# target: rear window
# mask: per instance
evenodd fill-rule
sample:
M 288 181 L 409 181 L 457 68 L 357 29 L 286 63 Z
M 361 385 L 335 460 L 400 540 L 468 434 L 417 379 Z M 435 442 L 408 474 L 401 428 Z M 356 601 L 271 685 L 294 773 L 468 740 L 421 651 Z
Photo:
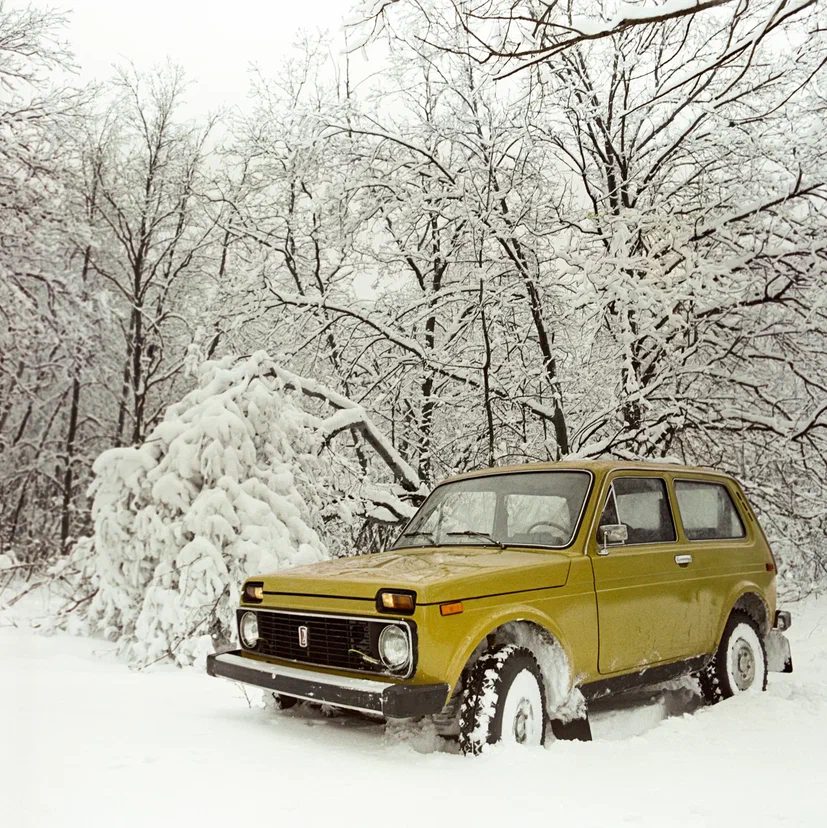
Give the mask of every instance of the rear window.
M 678 481 L 674 485 L 679 510 L 687 540 L 716 540 L 737 539 L 745 537 L 744 526 L 728 490 L 723 484 L 695 481 Z

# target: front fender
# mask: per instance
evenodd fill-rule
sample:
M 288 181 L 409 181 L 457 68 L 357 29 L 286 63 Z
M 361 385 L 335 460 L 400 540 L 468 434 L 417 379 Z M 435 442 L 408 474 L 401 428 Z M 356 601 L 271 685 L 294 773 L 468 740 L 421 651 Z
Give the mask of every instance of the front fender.
M 448 683 L 453 691 L 466 665 L 479 645 L 504 625 L 514 622 L 528 622 L 546 631 L 560 647 L 565 657 L 568 687 L 572 684 L 572 676 L 582 672 L 584 658 L 596 664 L 597 635 L 596 630 L 596 614 L 593 594 L 561 595 L 559 590 L 549 590 L 542 593 L 527 593 L 525 598 L 515 602 L 515 595 L 507 596 L 508 600 L 487 598 L 466 601 L 463 614 L 440 617 L 438 607 L 429 607 L 429 616 L 422 618 L 419 627 L 421 635 L 419 648 L 420 656 L 416 680 L 420 682 L 438 681 Z M 572 640 L 566 631 L 576 631 L 579 640 Z
M 571 654 L 570 645 L 556 621 L 529 603 L 510 604 L 494 614 L 486 614 L 486 618 L 468 629 L 449 666 L 449 684 L 454 688 L 463 670 L 478 646 L 504 625 L 514 622 L 525 622 L 532 623 L 549 633 L 560 646 L 565 654 L 568 675 L 567 680 L 571 684 Z
M 597 679 L 597 607 L 590 561 L 585 557 L 573 560 L 566 586 L 523 591 L 463 600 L 463 612 L 441 617 L 439 605 L 417 607 L 417 621 L 419 632 L 419 657 L 415 682 L 444 682 L 455 688 L 462 672 L 477 647 L 491 634 L 506 624 L 522 621 L 536 625 L 547 632 L 561 648 L 569 671 L 568 682 L 573 683 L 572 676 L 583 682 Z

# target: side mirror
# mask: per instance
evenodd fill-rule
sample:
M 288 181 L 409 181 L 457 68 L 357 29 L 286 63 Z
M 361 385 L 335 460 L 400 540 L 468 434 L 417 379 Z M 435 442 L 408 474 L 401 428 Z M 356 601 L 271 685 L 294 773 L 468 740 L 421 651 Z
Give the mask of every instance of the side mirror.
M 624 524 L 607 524 L 599 527 L 598 534 L 602 544 L 601 554 L 605 555 L 609 553 L 607 547 L 610 543 L 611 545 L 624 544 L 628 539 L 628 527 Z

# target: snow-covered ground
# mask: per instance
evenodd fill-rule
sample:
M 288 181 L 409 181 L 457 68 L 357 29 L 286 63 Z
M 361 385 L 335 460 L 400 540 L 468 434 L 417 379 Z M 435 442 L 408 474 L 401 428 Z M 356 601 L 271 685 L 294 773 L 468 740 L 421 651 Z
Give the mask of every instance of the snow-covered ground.
M 593 743 L 554 743 L 544 749 L 500 748 L 474 759 L 443 753 L 420 753 L 431 742 L 429 735 L 350 718 L 327 719 L 307 712 L 269 713 L 249 703 L 240 687 L 190 670 L 166 668 L 134 673 L 115 659 L 108 644 L 66 637 L 42 638 L 0 614 L 0 825 L 9 828 L 80 826 L 226 826 L 252 823 L 287 826 L 409 825 L 413 824 L 613 826 L 824 826 L 827 822 L 827 597 L 793 605 L 794 625 L 791 634 L 796 672 L 791 676 L 772 674 L 767 694 L 729 701 L 713 708 L 698 708 L 688 691 L 680 689 L 593 712 Z

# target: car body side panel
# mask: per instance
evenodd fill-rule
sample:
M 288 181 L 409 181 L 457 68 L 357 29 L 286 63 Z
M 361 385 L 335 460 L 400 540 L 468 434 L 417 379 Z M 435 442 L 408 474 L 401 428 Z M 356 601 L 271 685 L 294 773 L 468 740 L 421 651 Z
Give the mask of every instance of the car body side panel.
M 686 538 L 678 508 L 676 515 L 683 553 L 692 555 L 692 563 L 687 567 L 693 574 L 700 611 L 698 615 L 699 652 L 712 653 L 716 650 L 725 625 L 734 605 L 742 595 L 751 592 L 759 596 L 768 607 L 775 604 L 775 573 L 767 570 L 767 564 L 773 564 L 772 554 L 754 515 L 748 507 L 738 484 L 731 478 L 713 478 L 710 482 L 723 484 L 727 488 L 744 525 L 745 537 L 738 539 L 727 539 L 691 541 Z M 709 476 L 680 472 L 672 474 L 673 481 L 687 480 L 709 481 Z
M 426 683 L 438 680 L 446 682 L 453 688 L 478 644 L 489 634 L 504 624 L 515 621 L 531 621 L 547 630 L 566 652 L 570 669 L 570 680 L 589 681 L 597 676 L 597 619 L 591 572 L 588 560 L 582 557 L 572 562 L 569 580 L 563 588 L 464 601 L 462 614 L 441 617 L 438 607 L 427 607 L 419 628 L 421 632 L 419 648 L 420 656 L 415 681 Z
M 605 674 L 637 668 L 695 654 L 689 633 L 699 611 L 690 574 L 675 563 L 675 555 L 679 553 L 675 544 L 651 544 L 611 550 L 608 556 L 593 558 L 600 624 L 600 672 Z
M 699 606 L 697 615 L 698 653 L 713 653 L 717 646 L 723 626 L 720 619 L 725 623 L 737 598 L 746 591 L 752 591 L 763 597 L 771 577 L 762 561 L 756 562 L 756 548 L 751 545 L 737 545 L 715 544 L 711 542 L 697 547 L 693 546 L 686 551 L 692 554 L 693 560 L 689 567 L 694 573 L 695 596 Z

